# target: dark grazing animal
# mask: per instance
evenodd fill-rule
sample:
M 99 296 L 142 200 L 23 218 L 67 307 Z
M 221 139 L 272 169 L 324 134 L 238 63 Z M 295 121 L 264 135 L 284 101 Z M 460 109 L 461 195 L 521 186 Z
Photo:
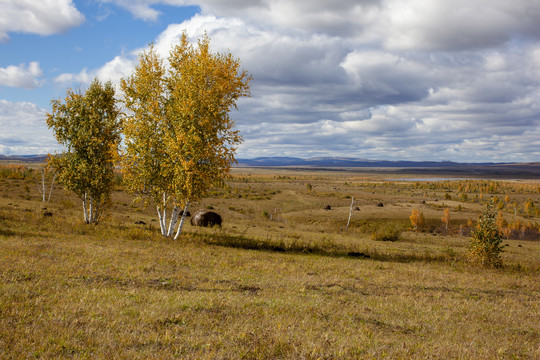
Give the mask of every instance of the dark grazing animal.
M 191 225 L 196 226 L 207 227 L 216 225 L 220 227 L 222 223 L 222 219 L 220 215 L 214 212 L 206 210 L 200 210 L 194 214 L 191 219 Z
M 179 214 L 177 214 L 181 217 L 183 215 L 184 211 L 185 210 L 180 210 Z M 190 217 L 191 215 L 191 214 L 188 210 L 186 213 L 186 217 Z

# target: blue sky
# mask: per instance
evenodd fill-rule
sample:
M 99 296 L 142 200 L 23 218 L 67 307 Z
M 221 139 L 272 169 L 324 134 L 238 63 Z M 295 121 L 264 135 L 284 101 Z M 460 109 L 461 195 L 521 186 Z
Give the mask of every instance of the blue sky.
M 193 41 L 207 31 L 215 51 L 229 51 L 242 60 L 244 68 L 253 74 L 252 97 L 239 101 L 239 110 L 232 115 L 245 138 L 237 157 L 278 156 L 315 157 L 322 156 L 342 156 L 372 159 L 480 162 L 540 162 L 540 0 L 332 0 L 230 0 L 44 0 L 38 1 L 0 0 L 0 154 L 31 154 L 53 152 L 59 149 L 44 120 L 51 99 L 62 97 L 68 87 L 85 87 L 95 77 L 115 83 L 131 73 L 139 52 L 152 41 L 163 58 L 185 28 Z

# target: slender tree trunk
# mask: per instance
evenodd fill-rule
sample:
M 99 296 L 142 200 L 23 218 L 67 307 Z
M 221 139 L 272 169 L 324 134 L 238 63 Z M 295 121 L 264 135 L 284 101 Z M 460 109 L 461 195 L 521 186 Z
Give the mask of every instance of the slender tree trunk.
M 87 193 L 84 193 L 83 199 L 83 203 L 84 219 L 85 223 L 89 223 L 88 213 L 87 206 Z
M 175 205 L 172 211 L 171 216 L 171 217 L 167 233 L 167 237 L 172 237 L 173 234 L 176 227 L 177 219 L 178 221 L 179 208 L 176 206 Z
M 354 202 L 354 197 L 352 197 L 352 201 L 351 202 L 349 215 L 346 227 L 346 229 L 348 229 L 352 213 L 353 206 Z
M 162 213 L 162 212 L 159 205 L 156 206 L 156 207 L 158 215 L 160 225 L 161 235 L 165 236 L 166 235 L 165 230 L 165 224 L 164 219 Z
M 92 207 L 93 221 L 91 221 L 95 224 L 98 224 L 102 213 L 101 214 L 102 208 L 102 203 L 99 199 L 96 201 L 95 202 L 93 198 L 92 203 Z
M 163 228 L 162 235 L 165 236 L 167 235 L 166 216 L 166 194 L 164 191 L 163 196 L 162 214 Z
M 45 202 L 46 198 L 46 193 L 45 176 L 45 171 L 46 170 L 42 169 L 42 184 L 41 189 L 42 197 L 42 201 Z
M 94 214 L 93 201 L 93 197 L 90 197 L 89 214 L 89 222 L 90 224 L 94 222 Z
M 180 223 L 178 229 L 178 230 L 174 238 L 175 241 L 179 236 L 181 234 L 182 230 L 185 220 L 187 212 L 188 212 L 189 206 L 190 201 L 188 200 L 184 208 Z
M 52 193 L 55 181 L 56 175 L 57 174 L 53 174 L 53 176 L 51 184 L 49 193 L 48 197 L 47 202 L 50 202 L 50 200 Z
M 42 196 L 42 202 L 50 202 L 50 200 L 54 186 L 56 176 L 55 172 L 53 175 L 49 191 L 48 192 L 48 198 L 47 195 L 46 174 L 46 173 L 45 169 L 42 169 L 42 173 L 41 184 L 38 188 Z
M 173 209 L 169 223 L 169 227 L 167 227 L 167 217 L 166 212 L 167 201 L 166 203 L 167 198 L 166 193 L 163 193 L 163 202 L 161 205 L 157 205 L 156 208 L 158 215 L 160 226 L 161 235 L 171 237 L 174 232 L 174 224 L 177 220 L 178 214 L 175 215 L 175 210 Z M 172 225 L 172 230 L 171 228 Z

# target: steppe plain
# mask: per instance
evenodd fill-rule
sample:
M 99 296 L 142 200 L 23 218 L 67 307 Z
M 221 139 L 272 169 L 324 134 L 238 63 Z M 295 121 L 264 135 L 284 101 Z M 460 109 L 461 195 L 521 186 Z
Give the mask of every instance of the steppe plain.
M 434 173 L 410 174 L 387 171 L 336 171 L 330 170 L 235 168 L 225 187 L 213 189 L 211 195 L 193 206 L 192 210 L 211 209 L 223 216 L 223 227 L 199 228 L 187 224 L 179 241 L 161 238 L 154 207 L 132 202 L 132 196 L 124 191 L 120 178 L 111 196 L 111 206 L 97 226 L 83 224 L 80 200 L 56 184 L 49 202 L 43 202 L 39 192 L 40 178 L 36 170 L 4 165 L 0 174 L 0 358 L 151 359 L 181 358 L 187 359 L 540 359 L 540 248 L 539 233 L 540 179 L 490 179 Z M 485 268 L 468 262 L 466 255 L 469 237 L 485 202 L 494 197 L 508 227 L 515 226 L 507 234 L 503 268 Z M 413 209 L 423 212 L 425 224 L 415 232 L 409 218 Z M 395 241 L 377 241 L 375 234 L 389 230 L 400 237 Z M 441 220 L 445 208 L 451 212 L 448 230 Z

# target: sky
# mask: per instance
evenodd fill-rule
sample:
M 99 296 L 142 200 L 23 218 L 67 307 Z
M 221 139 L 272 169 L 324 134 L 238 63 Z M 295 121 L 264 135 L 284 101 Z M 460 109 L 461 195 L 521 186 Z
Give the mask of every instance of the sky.
M 163 59 L 185 29 L 193 42 L 206 32 L 210 36 L 213 51 L 233 53 L 252 76 L 251 97 L 239 99 L 238 108 L 231 115 L 245 140 L 236 152 L 239 159 L 271 156 L 314 157 L 350 157 L 375 160 L 451 161 L 464 162 L 540 162 L 540 0 L 126 0 L 0 0 L 0 155 L 46 154 L 61 150 L 44 121 L 52 99 L 64 98 L 67 88 L 85 88 L 95 77 L 118 84 L 121 78 L 131 75 L 139 54 L 152 42 Z

